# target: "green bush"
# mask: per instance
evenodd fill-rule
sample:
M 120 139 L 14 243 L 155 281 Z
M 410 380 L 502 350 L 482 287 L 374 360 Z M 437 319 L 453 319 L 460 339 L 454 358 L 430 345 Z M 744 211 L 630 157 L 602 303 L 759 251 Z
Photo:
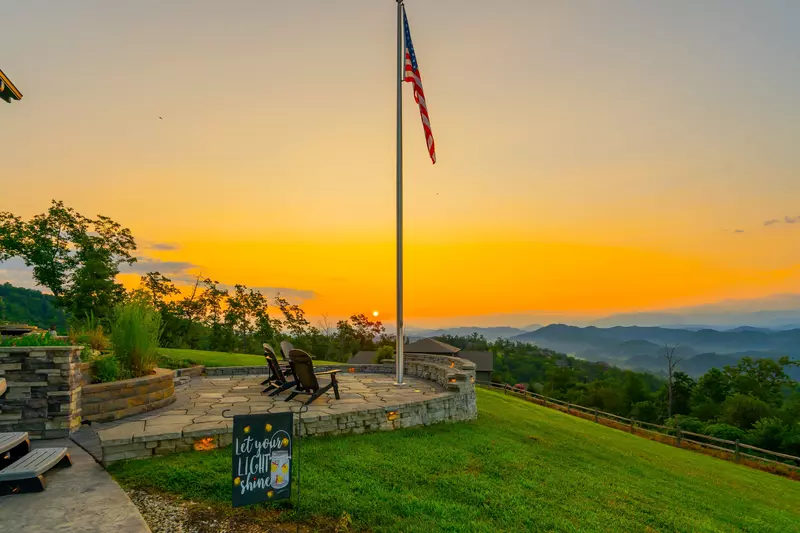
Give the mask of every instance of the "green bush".
M 375 357 L 374 363 L 378 364 L 384 359 L 391 359 L 395 357 L 394 349 L 390 346 L 381 346 L 377 349 Z
M 95 360 L 92 366 L 92 379 L 93 383 L 105 383 L 128 378 L 128 375 L 121 367 L 118 360 L 112 354 Z
M 115 320 L 111 335 L 111 342 L 115 356 L 124 370 L 128 371 L 134 378 L 148 373 L 155 367 L 158 360 L 158 341 L 161 323 L 161 316 L 159 312 L 142 298 L 133 298 L 119 305 L 115 310 Z
M 703 434 L 705 433 L 706 425 L 705 423 L 696 417 L 680 415 L 675 415 L 672 419 L 668 419 L 664 424 L 675 429 L 679 424 L 682 431 L 686 431 Z
M 723 422 L 746 430 L 752 428 L 757 421 L 772 415 L 772 408 L 764 401 L 749 395 L 740 394 L 736 394 L 727 398 L 723 404 L 722 415 L 719 419 Z
M 87 317 L 85 321 L 76 324 L 71 327 L 68 334 L 70 342 L 74 345 L 81 345 L 89 347 L 92 350 L 101 352 L 107 350 L 111 344 L 105 333 L 103 327 L 92 313 Z
M 761 418 L 755 423 L 753 428 L 748 433 L 748 442 L 755 446 L 771 450 L 780 450 L 783 446 L 786 435 L 788 429 L 779 418 L 775 417 Z
M 640 401 L 633 404 L 632 403 L 630 415 L 637 420 L 645 422 L 655 423 L 659 422 L 659 418 L 661 410 L 657 404 L 651 400 L 647 400 L 645 401 Z
M 742 441 L 746 440 L 747 433 L 741 429 L 737 427 L 722 423 L 707 425 L 705 429 L 705 434 L 716 438 L 734 441 L 738 440 Z
M 48 333 L 43 333 L 39 334 L 31 334 L 19 336 L 10 336 L 0 337 L 0 347 L 14 347 L 12 346 L 25 347 L 52 346 L 69 346 L 70 343 L 53 337 Z

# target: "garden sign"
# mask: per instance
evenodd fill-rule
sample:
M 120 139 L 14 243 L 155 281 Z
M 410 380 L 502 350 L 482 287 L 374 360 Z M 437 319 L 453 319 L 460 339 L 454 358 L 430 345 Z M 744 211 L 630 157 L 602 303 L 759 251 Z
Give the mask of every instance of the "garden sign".
M 239 415 L 234 417 L 233 432 L 232 476 L 232 506 L 237 507 L 267 501 L 288 499 L 291 494 L 291 468 L 293 444 L 292 439 L 293 413 L 279 413 L 275 414 Z

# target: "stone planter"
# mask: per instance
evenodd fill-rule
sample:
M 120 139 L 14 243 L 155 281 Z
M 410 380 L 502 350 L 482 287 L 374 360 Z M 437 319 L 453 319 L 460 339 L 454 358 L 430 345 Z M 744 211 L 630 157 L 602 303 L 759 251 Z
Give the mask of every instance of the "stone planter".
M 175 401 L 174 395 L 174 371 L 166 369 L 156 368 L 153 375 L 107 383 L 91 384 L 82 386 L 81 403 L 83 421 L 107 422 L 142 413 L 168 405 Z
M 80 353 L 83 347 L 69 346 L 39 346 L 35 347 L 0 347 L 0 376 L 6 380 L 8 390 L 0 400 L 0 432 L 27 431 L 32 439 L 66 437 L 78 429 L 81 422 L 80 403 Z

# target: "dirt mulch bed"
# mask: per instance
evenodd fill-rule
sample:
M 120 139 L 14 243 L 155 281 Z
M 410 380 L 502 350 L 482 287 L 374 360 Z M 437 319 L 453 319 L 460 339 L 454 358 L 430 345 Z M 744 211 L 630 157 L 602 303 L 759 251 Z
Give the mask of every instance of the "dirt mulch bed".
M 228 506 L 204 503 L 180 499 L 168 494 L 134 490 L 126 492 L 137 507 L 153 533 L 298 533 L 344 533 L 349 531 L 349 517 L 345 514 L 337 521 L 304 522 L 298 523 L 287 519 L 286 514 L 290 512 L 263 508 L 242 508 L 234 509 Z

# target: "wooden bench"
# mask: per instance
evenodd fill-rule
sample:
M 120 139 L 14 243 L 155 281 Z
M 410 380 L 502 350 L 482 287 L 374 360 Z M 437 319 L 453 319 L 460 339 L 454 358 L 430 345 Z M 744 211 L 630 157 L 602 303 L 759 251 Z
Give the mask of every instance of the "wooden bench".
M 0 470 L 15 460 L 27 454 L 30 450 L 30 440 L 27 432 L 14 432 L 10 433 L 0 433 Z
M 26 492 L 39 492 L 44 490 L 46 485 L 43 474 L 55 466 L 72 466 L 71 458 L 66 448 L 41 448 L 32 451 L 9 466 L 0 471 L 0 495 L 12 494 Z

